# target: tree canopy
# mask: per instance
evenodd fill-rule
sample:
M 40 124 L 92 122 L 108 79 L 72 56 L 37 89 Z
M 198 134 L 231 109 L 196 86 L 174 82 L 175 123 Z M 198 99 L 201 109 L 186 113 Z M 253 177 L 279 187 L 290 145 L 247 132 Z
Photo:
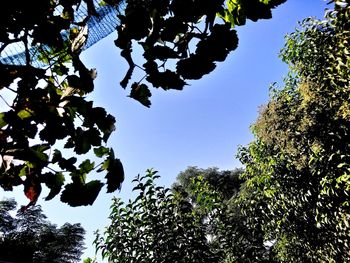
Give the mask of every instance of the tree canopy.
M 240 208 L 241 204 L 239 199 L 241 192 L 244 192 L 244 180 L 241 179 L 244 169 L 226 170 L 221 171 L 217 168 L 212 168 L 202 169 L 195 167 L 189 167 L 184 171 L 179 173 L 176 181 L 173 185 L 172 190 L 175 194 L 179 194 L 189 200 L 193 207 L 202 218 L 202 223 L 207 222 L 206 235 L 211 236 L 210 249 L 216 253 L 218 262 L 252 262 L 271 263 L 275 262 L 273 253 L 265 243 L 264 233 L 260 224 L 248 225 L 249 219 L 245 213 Z
M 220 257 L 219 250 L 211 248 L 209 233 L 210 220 L 203 221 L 203 211 L 208 219 L 220 206 L 219 198 L 215 192 L 209 190 L 208 184 L 198 180 L 193 184 L 193 189 L 198 194 L 197 199 L 199 206 L 195 207 L 191 202 L 187 195 L 156 185 L 155 180 L 159 177 L 155 171 L 149 170 L 145 176 L 138 176 L 134 181 L 135 185 L 133 189 L 137 194 L 136 198 L 125 204 L 119 199 L 114 200 L 110 216 L 111 222 L 103 235 L 98 234 L 95 241 L 97 249 L 101 251 L 103 256 L 111 262 L 212 262 L 218 262 Z
M 237 194 L 240 188 L 242 181 L 240 177 L 244 169 L 226 170 L 221 171 L 215 167 L 203 169 L 196 167 L 189 167 L 184 171 L 180 172 L 175 182 L 172 187 L 175 191 L 181 188 L 188 193 L 192 192 L 191 186 L 193 186 L 192 181 L 200 177 L 202 177 L 204 181 L 208 183 L 212 189 L 221 194 L 221 199 L 228 200 Z M 194 199 L 196 197 L 191 197 Z
M 328 12 L 324 20 L 306 19 L 299 30 L 287 36 L 285 46 L 281 53 L 283 60 L 290 65 L 290 73 L 285 82 L 284 87 L 272 89 L 271 100 L 262 110 L 259 117 L 253 128 L 256 139 L 248 147 L 241 149 L 240 159 L 247 166 L 243 177 L 245 181 L 245 191 L 241 192 L 241 206 L 248 217 L 250 226 L 261 225 L 266 239 L 273 242 L 273 249 L 279 262 L 346 262 L 350 261 L 349 246 L 350 227 L 349 198 L 350 191 L 349 162 L 350 146 L 349 134 L 350 120 L 349 116 L 350 60 L 349 51 L 350 6 L 348 1 L 335 2 L 335 9 Z
M 134 180 L 136 197 L 125 204 L 121 199 L 115 199 L 111 207 L 110 219 L 111 223 L 106 228 L 103 234 L 98 233 L 95 240 L 96 250 L 101 252 L 103 257 L 112 262 L 170 262 L 228 262 L 255 262 L 274 263 L 272 251 L 264 244 L 264 233 L 261 227 L 247 225 L 249 220 L 242 212 L 239 207 L 238 190 L 242 185 L 236 178 L 243 171 L 239 170 L 229 171 L 220 171 L 214 168 L 202 169 L 191 167 L 179 174 L 178 180 L 171 189 L 156 185 L 156 180 L 159 176 L 156 171 L 149 170 L 145 176 L 139 176 Z M 229 198 L 224 187 L 215 189 L 211 184 L 214 177 L 230 183 L 237 191 L 233 191 Z
M 44 184 L 51 190 L 45 199 L 49 200 L 61 193 L 60 200 L 72 206 L 91 205 L 105 184 L 109 193 L 121 188 L 124 177 L 123 167 L 113 150 L 107 146 L 108 139 L 115 128 L 115 118 L 102 107 L 96 106 L 87 97 L 94 89 L 94 80 L 97 70 L 87 68 L 79 57 L 88 34 L 87 21 L 92 17 L 98 17 L 96 5 L 108 5 L 121 11 L 119 17 L 120 23 L 116 30 L 118 36 L 115 43 L 128 63 L 130 67 L 121 83 L 124 88 L 130 86 L 130 96 L 149 107 L 151 93 L 146 82 L 156 88 L 171 89 L 182 89 L 188 80 L 198 79 L 212 71 L 217 61 L 224 61 L 228 54 L 237 47 L 238 39 L 234 27 L 245 24 L 246 19 L 254 20 L 271 18 L 271 10 L 286 0 L 233 0 L 199 1 L 169 0 L 165 1 L 153 0 L 104 1 L 82 0 L 41 0 L 34 5 L 27 1 L 11 1 L 0 10 L 0 53 L 2 57 L 7 47 L 13 44 L 21 44 L 25 57 L 24 65 L 8 64 L 0 64 L 0 87 L 2 104 L 0 115 L 0 185 L 5 190 L 11 190 L 16 186 L 23 185 L 25 194 L 30 200 L 28 206 L 35 204 Z M 145 64 L 135 65 L 142 59 L 132 59 L 134 45 L 141 47 Z M 128 85 L 136 66 L 145 72 L 145 77 Z M 104 173 L 105 180 L 89 180 L 90 173 Z M 77 16 L 80 6 L 86 6 L 86 17 Z M 94 153 L 94 160 L 84 159 L 87 153 Z M 45 66 L 41 67 L 36 66 L 37 58 Z M 38 54 L 32 54 L 33 46 Z
M 23 213 L 20 209 L 14 217 L 13 213 L 17 205 L 13 199 L 9 199 L 0 201 L 0 262 L 33 263 L 45 263 L 49 262 L 56 263 L 66 263 L 79 262 L 84 249 L 84 237 L 85 231 L 80 224 L 71 224 L 67 223 L 58 228 L 57 226 L 49 222 L 38 205 Z

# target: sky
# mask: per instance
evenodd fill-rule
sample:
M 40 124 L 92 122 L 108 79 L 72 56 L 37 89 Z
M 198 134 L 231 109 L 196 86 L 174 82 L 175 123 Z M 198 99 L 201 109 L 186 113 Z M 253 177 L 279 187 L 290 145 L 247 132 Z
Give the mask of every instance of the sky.
M 294 31 L 300 21 L 309 16 L 323 18 L 325 8 L 329 7 L 324 0 L 288 0 L 287 2 L 273 10 L 273 18 L 268 20 L 260 20 L 256 23 L 248 21 L 245 26 L 237 28 L 239 43 L 238 48 L 229 55 L 225 62 L 218 63 L 214 71 L 200 80 L 192 81 L 181 91 L 164 91 L 160 89 L 152 89 L 151 107 L 147 108 L 136 101 L 128 97 L 130 90 L 124 90 L 119 84 L 127 70 L 127 63 L 119 56 L 120 50 L 115 47 L 113 42 L 116 37 L 115 32 L 83 52 L 82 59 L 88 67 L 97 69 L 97 77 L 95 81 L 95 91 L 89 96 L 94 102 L 94 106 L 102 106 L 117 119 L 116 130 L 110 137 L 108 146 L 113 147 L 117 156 L 123 163 L 126 177 L 120 192 L 106 195 L 106 187 L 103 188 L 93 206 L 74 208 L 60 202 L 59 197 L 47 202 L 40 198 L 38 202 L 50 221 L 60 226 L 66 222 L 82 224 L 86 231 L 86 248 L 83 258 L 94 257 L 95 249 L 92 243 L 94 239 L 93 232 L 98 229 L 102 231 L 109 223 L 108 218 L 112 196 L 120 197 L 125 201 L 133 197 L 131 180 L 138 174 L 143 175 L 149 167 L 159 171 L 160 178 L 157 184 L 170 187 L 178 174 L 189 166 L 196 166 L 200 168 L 217 167 L 221 170 L 230 170 L 242 166 L 236 158 L 238 147 L 246 145 L 254 139 L 249 129 L 258 116 L 259 107 L 268 101 L 270 84 L 276 82 L 281 86 L 288 69 L 278 56 L 279 51 L 283 47 L 285 35 Z M 11 192 L 0 191 L 0 197 L 15 197 L 20 206 L 27 203 L 21 188 Z M 41 197 L 46 197 L 44 191 Z

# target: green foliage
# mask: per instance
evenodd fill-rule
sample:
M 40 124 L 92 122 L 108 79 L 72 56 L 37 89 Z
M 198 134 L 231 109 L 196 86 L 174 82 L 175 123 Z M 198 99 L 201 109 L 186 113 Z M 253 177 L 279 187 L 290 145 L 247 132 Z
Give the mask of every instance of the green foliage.
M 73 206 L 92 204 L 105 183 L 109 192 L 119 189 L 124 178 L 123 168 L 119 159 L 114 156 L 113 150 L 104 146 L 115 127 L 115 118 L 100 107 L 93 106 L 93 102 L 87 100 L 86 95 L 93 91 L 94 87 L 95 70 L 87 68 L 80 60 L 79 55 L 86 39 L 86 22 L 94 13 L 92 0 L 84 1 L 54 1 L 42 1 L 35 5 L 12 2 L 1 9 L 0 20 L 2 27 L 0 34 L 1 52 L 13 43 L 23 44 L 26 60 L 25 65 L 0 65 L 1 80 L 0 89 L 5 95 L 0 97 L 5 103 L 0 114 L 0 185 L 5 190 L 12 190 L 14 186 L 24 185 L 25 194 L 30 200 L 29 206 L 35 204 L 41 192 L 41 185 L 44 184 L 51 190 L 45 200 L 50 200 L 62 192 L 61 201 Z M 89 13 L 83 21 L 77 21 L 74 15 L 74 7 L 87 4 Z M 39 48 L 41 61 L 48 65 L 44 68 L 36 68 L 31 51 L 32 47 Z M 101 159 L 97 165 L 89 160 L 77 161 L 76 155 L 83 155 L 95 152 L 95 159 Z M 107 175 L 104 183 L 99 180 L 89 181 L 87 176 L 94 172 L 103 172 Z M 68 150 L 62 150 L 62 145 Z M 33 141 L 39 142 L 35 146 Z
M 266 262 L 274 263 L 272 251 L 264 244 L 264 232 L 262 231 L 261 224 L 251 225 L 248 224 L 249 218 L 241 211 L 239 199 L 240 193 L 246 191 L 241 189 L 243 182 L 240 178 L 243 172 L 242 168 L 231 171 L 220 171 L 216 168 L 200 169 L 196 167 L 189 167 L 178 175 L 177 180 L 173 186 L 173 192 L 180 193 L 190 199 L 194 207 L 205 221 L 211 220 L 206 232 L 213 237 L 211 241 L 210 248 L 220 256 L 220 262 Z M 260 204 L 251 204 L 256 208 Z M 217 200 L 214 204 L 212 200 Z M 213 204 L 216 207 L 212 208 Z
M 243 171 L 242 169 L 238 169 L 231 171 L 226 170 L 224 171 L 219 171 L 218 168 L 212 168 L 202 169 L 195 167 L 188 167 L 187 169 L 179 174 L 176 181 L 173 185 L 173 190 L 180 190 L 180 188 L 190 194 L 192 199 L 195 200 L 196 197 L 192 195 L 193 191 L 192 186 L 193 188 L 193 181 L 201 177 L 202 177 L 205 182 L 209 184 L 210 188 L 216 191 L 220 195 L 223 200 L 228 200 L 236 195 L 237 191 L 238 192 L 242 182 L 243 181 L 239 178 Z
M 225 21 L 230 22 L 232 26 L 237 25 L 243 25 L 246 23 L 246 19 L 249 19 L 253 21 L 257 21 L 259 19 L 268 19 L 272 17 L 271 9 L 274 8 L 280 4 L 285 2 L 287 0 L 227 0 L 227 8 L 221 14 Z
M 103 236 L 98 234 L 95 241 L 98 250 L 102 252 L 103 257 L 113 262 L 217 262 L 217 257 L 209 248 L 209 243 L 207 235 L 206 226 L 202 221 L 199 211 L 195 209 L 189 201 L 180 194 L 172 194 L 169 189 L 155 185 L 155 180 L 159 177 L 156 172 L 152 170 L 148 170 L 146 176 L 138 177 L 133 181 L 135 184 L 134 190 L 137 194 L 136 198 L 124 204 L 120 199 L 115 199 L 111 207 L 111 225 L 107 227 Z M 208 196 L 203 195 L 201 201 L 207 204 L 212 204 L 211 209 L 212 211 L 217 201 Z
M 1 235 L 0 242 L 0 248 L 1 252 L 0 257 L 0 262 L 24 262 L 43 263 L 47 262 L 58 263 L 66 263 L 79 262 L 84 246 L 83 242 L 85 231 L 79 224 L 65 224 L 59 228 L 55 225 L 46 220 L 46 216 L 42 212 L 40 206 L 36 206 L 31 209 L 24 212 L 18 211 L 15 217 L 12 213 L 16 207 L 16 203 L 13 199 L 0 201 L 0 231 Z
M 22 45 L 25 58 L 23 65 L 8 65 L 0 64 L 0 89 L 4 107 L 0 113 L 0 185 L 5 190 L 12 190 L 14 186 L 24 185 L 26 195 L 30 201 L 26 208 L 36 203 L 44 183 L 50 190 L 49 195 L 44 199 L 49 200 L 61 193 L 61 201 L 73 206 L 91 205 L 105 183 L 108 193 L 120 188 L 124 177 L 123 167 L 119 159 L 114 156 L 113 150 L 105 147 L 109 137 L 115 129 L 115 118 L 86 98 L 94 89 L 95 69 L 88 69 L 82 62 L 79 57 L 88 35 L 87 20 L 96 15 L 95 4 L 110 5 L 120 11 L 121 6 L 125 7 L 123 13 L 119 15 L 120 23 L 117 29 L 118 36 L 115 43 L 130 67 L 120 85 L 126 89 L 136 66 L 132 58 L 132 46 L 136 44 L 142 46 L 145 63 L 137 68 L 144 69 L 145 75 L 140 81 L 132 81 L 130 96 L 149 108 L 151 93 L 145 81 L 157 88 L 182 90 L 188 79 L 198 79 L 214 70 L 216 62 L 224 61 L 229 53 L 238 47 L 238 37 L 232 26 L 242 24 L 231 21 L 250 19 L 271 18 L 271 9 L 285 1 L 248 1 L 218 0 L 214 1 L 154 0 L 101 1 L 89 0 L 53 0 L 41 1 L 36 4 L 10 2 L 0 10 L 0 55 L 4 56 L 7 47 L 14 43 Z M 103 160 L 94 162 L 87 160 L 77 161 L 76 155 L 83 155 L 93 153 Z M 105 172 L 105 181 L 98 180 L 89 182 L 88 177 L 92 172 Z M 86 5 L 87 13 L 86 18 L 80 19 L 75 10 L 82 5 Z M 38 51 L 40 61 L 48 66 L 42 68 L 35 67 L 37 57 L 32 48 Z M 37 141 L 38 145 L 33 145 L 33 141 Z M 63 151 L 60 145 L 67 149 Z
M 83 263 L 96 263 L 96 259 L 94 258 L 95 259 L 87 258 L 83 260 Z
M 249 221 L 249 225 L 254 226 L 261 225 L 266 239 L 274 242 L 273 249 L 279 262 L 346 262 L 350 261 L 349 246 L 350 227 L 349 198 L 350 191 L 349 162 L 350 151 L 349 128 L 349 90 L 350 56 L 348 50 L 350 5 L 345 1 L 337 1 L 335 5 L 335 10 L 328 12 L 324 21 L 306 19 L 299 30 L 287 37 L 286 45 L 281 54 L 282 58 L 290 65 L 291 73 L 286 79 L 284 88 L 273 90 L 270 102 L 263 108 L 253 130 L 256 140 L 247 147 L 241 149 L 240 158 L 247 168 L 244 174 L 245 188 L 240 194 L 240 204 Z
M 156 88 L 181 90 L 187 84 L 187 80 L 199 79 L 213 71 L 216 66 L 216 62 L 224 61 L 229 53 L 237 48 L 238 40 L 236 31 L 232 28 L 236 25 L 244 25 L 246 18 L 254 21 L 265 18 L 271 18 L 271 9 L 284 2 L 286 0 L 267 1 L 253 0 L 249 1 L 217 0 L 213 1 L 195 0 L 191 1 L 179 0 L 167 0 L 163 1 L 155 0 L 142 1 L 130 0 L 126 2 L 125 13 L 119 16 L 121 23 L 117 28 L 118 36 L 114 44 L 122 50 L 121 54 L 129 64 L 129 69 L 121 83 L 122 87 L 126 88 L 136 66 L 145 73 L 141 80 L 132 82 L 130 96 L 146 106 L 150 107 L 151 92 L 147 84 L 141 82 L 147 82 Z M 146 61 L 141 65 L 135 65 L 141 62 L 141 58 L 135 63 L 132 57 L 132 50 L 134 45 L 139 45 L 143 51 L 143 57 Z
M 241 213 L 237 196 L 237 192 L 240 186 L 238 176 L 242 171 L 238 170 L 221 172 L 214 168 L 204 169 L 190 167 L 179 175 L 177 183 L 170 189 L 157 186 L 154 181 L 159 177 L 155 171 L 149 169 L 144 177 L 138 176 L 134 181 L 135 185 L 133 189 L 136 194 L 135 198 L 125 203 L 119 199 L 115 199 L 111 207 L 110 224 L 102 235 L 98 232 L 94 243 L 98 251 L 111 262 L 233 262 L 273 262 L 271 252 L 264 244 L 262 227 L 249 227 L 245 215 Z M 223 200 L 221 196 L 227 192 L 223 182 L 229 182 L 233 189 L 229 198 Z M 210 183 L 215 183 L 214 178 L 219 179 L 217 192 Z

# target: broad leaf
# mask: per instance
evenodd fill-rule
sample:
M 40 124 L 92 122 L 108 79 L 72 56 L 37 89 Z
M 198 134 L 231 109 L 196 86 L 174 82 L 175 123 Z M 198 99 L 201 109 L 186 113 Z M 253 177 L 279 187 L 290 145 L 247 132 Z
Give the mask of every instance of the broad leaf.
M 83 184 L 73 183 L 66 185 L 64 190 L 62 193 L 61 197 L 61 201 L 70 205 L 74 207 L 79 206 L 83 206 L 92 205 L 97 197 L 100 191 L 104 184 L 97 180 L 93 180 L 95 181 L 90 181 L 89 183 Z

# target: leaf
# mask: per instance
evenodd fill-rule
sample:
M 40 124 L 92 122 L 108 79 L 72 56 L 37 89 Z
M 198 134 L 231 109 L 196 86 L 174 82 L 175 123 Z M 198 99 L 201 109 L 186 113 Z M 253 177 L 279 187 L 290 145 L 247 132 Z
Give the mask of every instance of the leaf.
M 61 64 L 58 64 L 54 65 L 53 70 L 56 73 L 60 76 L 63 76 L 68 74 L 69 70 L 67 67 L 60 63 Z
M 350 164 L 346 163 L 341 163 L 337 165 L 337 168 L 341 168 L 345 166 L 348 166 Z
M 147 85 L 143 84 L 139 84 L 135 82 L 136 83 L 133 83 L 131 87 L 131 91 L 129 97 L 130 97 L 138 101 L 142 104 L 147 107 L 150 107 L 151 103 L 149 99 L 152 95 Z
M 165 46 L 156 45 L 156 46 L 150 48 L 145 51 L 144 56 L 146 59 L 150 59 L 150 58 L 154 60 L 154 59 L 165 60 L 173 58 L 174 59 L 179 57 L 178 53 L 169 47 Z
M 115 129 L 115 121 L 116 123 L 115 117 L 111 115 L 106 113 L 105 109 L 100 107 L 97 107 L 92 109 L 90 115 L 94 116 L 94 120 L 96 124 L 100 130 L 103 134 L 102 138 L 104 142 L 107 142 L 109 137 L 111 134 Z
M 50 149 L 50 144 L 44 143 L 46 144 L 39 144 L 31 146 L 31 150 L 32 149 L 39 152 L 43 152 L 49 149 Z
M 110 167 L 109 165 L 108 171 L 105 177 L 107 180 L 107 193 L 109 193 L 114 192 L 114 191 L 119 189 L 120 190 L 122 182 L 124 181 L 124 171 L 123 166 L 120 160 L 118 159 L 116 159 L 112 162 L 110 162 Z
M 7 123 L 4 119 L 5 114 L 3 113 L 4 112 L 0 113 L 0 128 L 1 128 L 7 125 Z
M 202 40 L 197 44 L 197 48 L 196 53 L 201 56 L 206 57 L 210 60 L 215 61 L 224 61 L 229 53 L 230 52 L 237 48 L 238 44 L 238 39 L 236 31 L 231 29 L 227 23 L 223 25 L 215 25 L 212 29 L 212 33 L 207 38 Z
M 203 77 L 203 75 L 207 74 L 214 70 L 216 66 L 214 62 L 203 55 L 203 56 L 195 54 L 191 54 L 189 58 L 181 60 L 178 61 L 176 67 L 177 73 L 181 75 L 184 79 L 199 79 Z
M 35 164 L 46 165 L 48 161 L 49 158 L 47 154 L 43 153 L 50 148 L 50 145 L 48 144 L 37 144 L 39 145 L 35 145 L 26 150 L 20 150 L 18 156 L 20 159 L 25 160 L 32 162 Z
M 158 65 L 155 61 L 151 60 L 146 60 L 148 61 L 144 64 L 143 65 L 144 68 L 146 73 L 149 75 L 155 74 L 155 73 L 159 72 L 158 69 Z
M 70 174 L 71 179 L 73 183 L 80 184 L 85 184 L 86 182 L 87 173 L 84 173 L 81 169 L 77 169 L 73 171 Z
M 106 166 L 107 173 L 105 177 L 107 180 L 107 193 L 110 193 L 115 191 L 116 190 L 121 188 L 121 185 L 124 180 L 124 171 L 123 166 L 120 160 L 116 158 L 114 158 L 114 154 L 112 148 L 110 157 L 106 160 L 107 168 Z
M 76 170 L 76 167 L 73 165 L 76 163 L 77 159 L 76 157 L 72 157 L 68 159 L 66 159 L 62 157 L 60 158 L 62 159 L 58 160 L 58 164 L 61 169 L 65 170 L 72 171 Z
M 42 165 L 47 165 L 48 159 L 48 155 L 40 151 L 35 150 L 36 148 L 35 146 L 31 146 L 34 148 L 20 149 L 14 149 L 6 151 L 9 155 L 11 155 L 16 159 L 30 162 L 33 166 Z
M 37 201 L 42 189 L 41 184 L 37 175 L 35 175 L 33 171 L 32 172 L 28 172 L 26 175 L 26 179 L 23 183 L 24 187 L 24 193 L 25 195 L 30 201 L 28 205 L 21 208 L 22 212 L 26 210 L 29 207 L 35 205 L 35 204 Z
M 32 155 L 31 156 L 30 160 L 37 161 L 35 162 L 40 162 L 47 163 L 49 158 L 48 155 L 40 151 L 37 151 L 31 148 L 30 147 L 28 155 Z
M 82 173 L 88 173 L 94 169 L 94 164 L 95 166 L 94 162 L 92 162 L 88 159 L 84 161 L 79 165 L 80 171 Z
M 109 154 L 110 150 L 109 148 L 102 146 L 98 147 L 93 149 L 93 150 L 96 156 L 100 158 L 108 154 Z
M 63 93 L 61 98 L 68 97 L 66 96 L 74 95 L 78 90 L 82 89 L 82 85 L 81 80 L 78 76 L 74 75 L 69 75 L 67 78 L 68 84 L 68 88 L 67 86 L 65 90 Z
M 54 163 L 55 163 L 61 160 L 62 159 L 62 155 L 60 151 L 56 149 L 55 148 L 51 162 Z
M 183 34 L 187 32 L 188 28 L 188 27 L 187 23 L 183 23 L 181 20 L 174 17 L 168 17 L 164 22 L 164 27 L 161 33 L 161 39 L 164 41 L 173 41 L 177 35 L 181 33 Z
M 165 90 L 171 89 L 182 90 L 186 83 L 178 74 L 169 70 L 164 71 L 166 72 L 157 72 L 153 74 L 150 74 L 147 78 L 148 81 L 153 84 L 153 86 L 157 88 L 161 87 Z
M 54 174 L 50 172 L 49 173 L 43 174 L 43 181 L 50 190 L 49 194 L 45 198 L 46 201 L 50 200 L 56 196 L 60 192 L 62 187 L 64 184 L 65 178 L 63 174 L 59 172 Z
M 131 7 L 127 7 L 125 11 L 126 16 L 125 17 L 125 24 L 122 24 L 119 26 L 123 28 L 130 39 L 140 40 L 148 35 L 150 30 L 152 26 L 152 23 L 150 15 L 147 11 L 149 11 L 141 4 L 139 5 L 134 5 L 130 8 Z
M 241 3 L 237 3 L 237 0 L 231 0 L 227 2 L 227 12 L 225 12 L 225 19 L 223 19 L 227 22 L 230 22 L 232 27 L 236 25 L 242 26 L 243 25 L 246 23 L 246 16 L 243 8 Z
M 272 18 L 272 14 L 271 10 L 269 6 L 257 0 L 255 0 L 255 4 L 252 0 L 252 4 L 247 5 L 243 5 L 244 7 L 245 13 L 247 18 L 255 22 L 260 19 L 268 19 Z
M 71 184 L 66 185 L 64 190 L 62 193 L 61 197 L 61 201 L 68 204 L 73 207 L 82 206 L 92 205 L 97 197 L 103 185 L 104 184 L 97 180 L 93 180 L 86 184 L 71 183 Z
M 76 131 L 75 138 L 74 137 L 75 144 L 74 151 L 78 154 L 84 154 L 88 152 L 91 148 L 91 146 L 97 146 L 101 144 L 101 140 L 99 131 L 95 128 L 89 128 L 89 129 L 85 131 L 78 127 Z
M 33 115 L 33 111 L 32 111 L 28 109 L 26 109 L 19 111 L 17 114 L 17 116 L 23 120 L 24 119 L 31 117 Z
M 55 143 L 57 139 L 62 139 L 69 135 L 71 131 L 68 128 L 66 122 L 64 126 L 63 123 L 61 123 L 65 120 L 58 115 L 58 112 L 54 106 L 52 111 L 47 111 L 41 112 L 40 116 L 41 115 L 44 115 L 45 121 L 45 127 L 39 132 L 40 138 L 41 140 L 46 141 L 51 144 Z

